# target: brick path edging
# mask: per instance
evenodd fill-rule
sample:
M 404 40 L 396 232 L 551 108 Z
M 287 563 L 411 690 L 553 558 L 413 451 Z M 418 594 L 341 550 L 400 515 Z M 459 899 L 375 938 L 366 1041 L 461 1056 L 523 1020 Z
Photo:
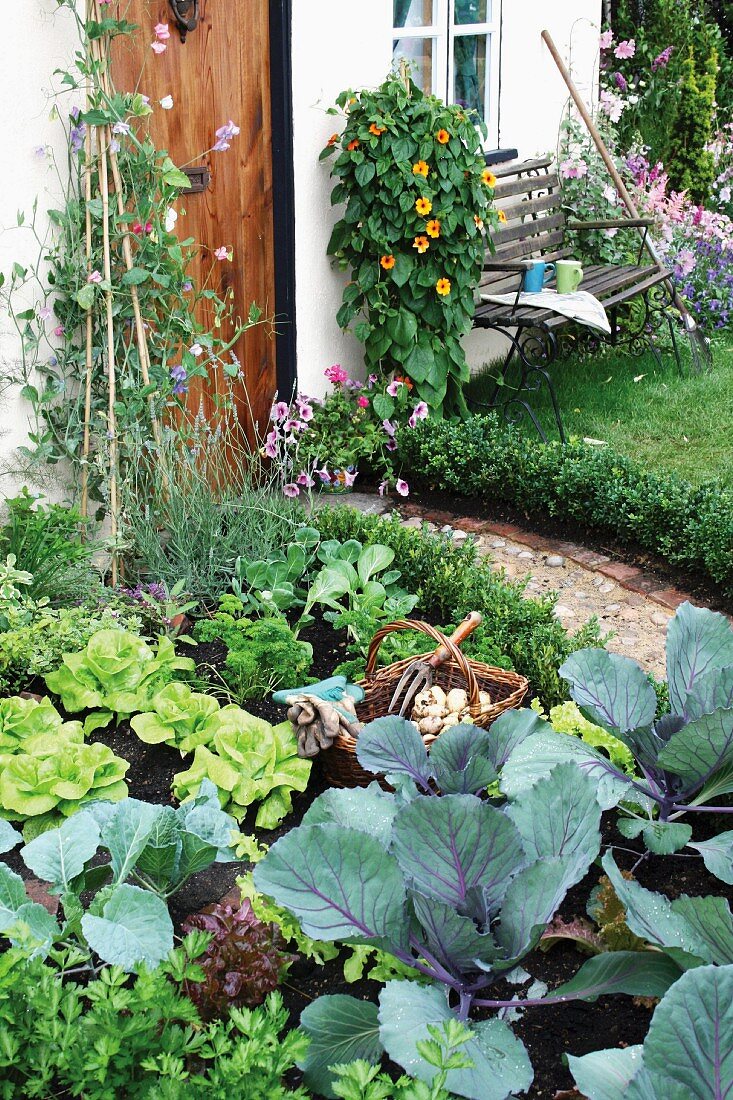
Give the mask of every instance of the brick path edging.
M 647 573 L 640 567 L 612 560 L 610 556 L 593 551 L 573 542 L 551 540 L 511 523 L 479 519 L 429 508 L 413 502 L 404 501 L 399 504 L 400 515 L 419 518 L 439 526 L 449 525 L 455 529 L 478 535 L 492 535 L 525 545 L 535 551 L 559 554 L 590 571 L 604 575 L 626 589 L 653 601 L 672 611 L 685 601 L 693 601 L 692 594 L 673 587 L 660 587 L 659 579 Z

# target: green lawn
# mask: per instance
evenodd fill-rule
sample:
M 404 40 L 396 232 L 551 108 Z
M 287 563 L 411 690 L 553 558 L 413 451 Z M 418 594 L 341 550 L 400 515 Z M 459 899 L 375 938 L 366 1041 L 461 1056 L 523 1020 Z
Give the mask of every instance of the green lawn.
M 715 341 L 713 371 L 697 375 L 689 369 L 689 354 L 685 358 L 685 375 L 681 378 L 671 354 L 664 354 L 661 369 L 651 353 L 636 358 L 610 349 L 593 356 L 569 358 L 555 364 L 553 374 L 567 435 L 603 440 L 617 450 L 660 471 L 673 471 L 694 483 L 716 477 L 733 487 L 733 335 Z M 550 438 L 556 438 L 546 392 L 532 399 Z M 479 401 L 487 392 L 491 366 L 470 383 L 469 395 Z M 525 420 L 523 429 L 536 438 L 536 430 Z

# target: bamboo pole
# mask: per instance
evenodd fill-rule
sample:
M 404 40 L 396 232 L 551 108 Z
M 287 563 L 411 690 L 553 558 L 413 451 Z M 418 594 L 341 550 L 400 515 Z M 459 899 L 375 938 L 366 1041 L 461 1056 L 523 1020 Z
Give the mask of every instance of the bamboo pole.
M 88 470 L 90 447 L 90 428 L 93 360 L 93 305 L 86 310 L 86 350 L 84 420 L 82 456 L 80 515 L 85 519 L 88 514 Z M 84 190 L 86 203 L 85 224 L 85 247 L 87 276 L 92 272 L 92 222 L 89 204 L 92 197 L 92 151 L 91 128 L 87 127 L 85 138 L 85 185 Z
M 102 220 L 103 238 L 104 278 L 108 285 L 105 294 L 106 331 L 107 339 L 108 408 L 109 476 L 110 524 L 113 547 L 111 563 L 111 580 L 113 587 L 118 583 L 118 548 L 116 544 L 118 533 L 117 465 L 118 461 L 115 405 L 116 401 L 116 382 L 113 301 L 111 285 L 111 253 L 109 223 L 110 214 L 109 197 L 108 152 L 110 137 L 108 126 L 99 127 L 100 147 L 100 185 L 103 213 Z

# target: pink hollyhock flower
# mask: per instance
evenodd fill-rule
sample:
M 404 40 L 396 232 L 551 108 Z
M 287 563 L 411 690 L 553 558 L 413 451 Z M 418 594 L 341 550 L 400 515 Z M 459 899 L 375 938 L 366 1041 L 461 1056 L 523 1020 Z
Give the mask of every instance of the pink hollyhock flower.
M 288 483 L 283 486 L 283 494 L 287 497 L 293 498 L 300 495 L 300 490 L 298 486 L 294 483 Z
M 168 24 L 160 22 L 154 26 L 154 34 L 159 41 L 165 41 L 171 38 Z
M 87 283 L 92 284 L 98 284 L 102 282 L 102 276 L 100 272 L 96 269 L 88 274 L 87 279 Z
M 296 483 L 301 486 L 312 488 L 315 484 L 314 480 L 307 472 L 303 471 L 296 477 Z
M 275 421 L 283 420 L 287 418 L 289 413 L 289 407 L 284 401 L 280 401 L 273 405 L 271 412 L 271 419 Z
M 336 364 L 324 371 L 324 376 L 334 384 L 341 384 L 347 381 L 348 377 L 347 372 L 338 364 Z
M 390 396 L 394 397 L 398 396 L 400 386 L 405 384 L 395 379 L 387 386 L 386 391 Z
M 151 43 L 151 48 L 156 55 L 160 55 L 167 50 L 167 43 L 157 40 L 156 40 Z
M 618 59 L 628 59 L 634 57 L 636 48 L 634 39 L 621 41 L 614 50 L 614 56 Z
M 687 276 L 693 271 L 696 265 L 696 261 L 694 253 L 688 249 L 681 249 L 676 258 L 676 266 L 680 276 Z
M 347 487 L 352 487 L 358 476 L 357 471 L 351 472 L 345 469 L 344 474 L 344 482 Z
M 214 254 L 215 258 L 219 261 L 223 261 L 229 258 L 229 254 L 226 246 L 221 246 L 214 250 Z
M 588 169 L 587 165 L 583 160 L 575 161 L 571 159 L 566 159 L 559 167 L 560 172 L 563 177 L 567 179 L 576 178 L 581 178 L 587 175 Z
M 607 50 L 611 48 L 613 41 L 613 33 L 611 29 L 608 29 L 600 35 L 599 42 L 599 48 L 602 50 Z
M 367 397 L 363 395 L 360 395 L 356 403 L 362 408 L 367 408 L 369 405 L 369 401 Z
M 402 479 L 398 479 L 396 482 L 395 488 L 398 494 L 405 497 L 409 494 L 409 486 L 407 482 Z
M 387 491 L 388 487 L 388 482 L 385 480 L 380 483 L 378 487 L 378 494 L 383 497 Z

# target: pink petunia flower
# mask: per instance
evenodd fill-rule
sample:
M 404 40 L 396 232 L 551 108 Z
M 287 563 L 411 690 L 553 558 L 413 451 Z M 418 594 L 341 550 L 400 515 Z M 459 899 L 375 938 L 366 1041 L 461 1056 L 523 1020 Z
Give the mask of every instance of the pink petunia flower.
M 293 498 L 300 495 L 300 490 L 297 484 L 293 483 L 288 483 L 283 486 L 283 494 L 287 497 Z
M 388 482 L 385 480 L 379 484 L 378 489 L 378 494 L 383 497 L 387 491 L 388 487 Z
M 397 444 L 395 438 L 389 438 L 385 444 L 386 450 L 393 452 L 397 450 Z
M 399 389 L 404 383 L 395 379 L 386 387 L 386 393 L 393 397 L 397 397 L 399 393 Z
M 302 421 L 309 422 L 314 416 L 312 405 L 306 401 L 299 400 L 297 403 L 298 405 L 298 412 Z
M 344 474 L 344 482 L 346 487 L 352 487 L 358 476 L 357 471 L 351 472 L 345 469 Z
M 296 483 L 301 486 L 312 488 L 315 484 L 314 480 L 307 472 L 303 471 L 296 477 Z
M 367 381 L 367 385 L 370 390 L 378 380 L 376 374 L 369 374 Z
M 391 420 L 385 419 L 382 422 L 382 427 L 386 434 L 392 438 L 394 437 L 396 430 L 396 426 L 392 424 Z
M 398 479 L 396 482 L 395 488 L 398 494 L 404 497 L 409 496 L 409 486 L 407 482 L 402 479 Z
M 636 47 L 634 38 L 630 40 L 624 40 L 617 45 L 614 51 L 614 56 L 619 59 L 627 59 L 632 58 L 635 54 Z
M 409 426 L 413 429 L 418 421 L 426 419 L 429 411 L 426 403 L 421 401 L 417 403 L 408 421 Z
M 279 401 L 272 406 L 271 413 L 271 419 L 274 421 L 280 421 L 286 419 L 289 414 L 289 406 L 284 401 Z
M 314 471 L 319 478 L 323 482 L 328 482 L 332 479 L 328 469 L 325 466 L 319 470 Z

